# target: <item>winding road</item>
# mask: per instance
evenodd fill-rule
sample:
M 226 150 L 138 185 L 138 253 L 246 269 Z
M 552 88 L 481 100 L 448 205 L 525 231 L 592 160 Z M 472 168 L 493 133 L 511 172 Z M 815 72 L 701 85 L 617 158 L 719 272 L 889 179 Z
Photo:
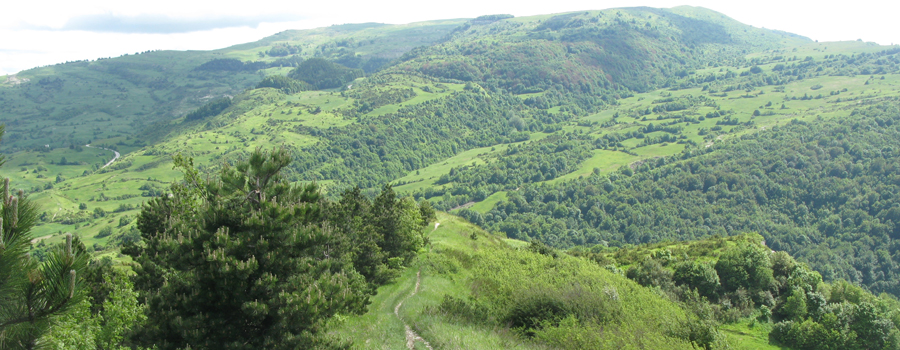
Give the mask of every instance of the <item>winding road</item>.
M 94 147 L 89 144 L 88 144 L 84 147 L 93 148 L 91 147 L 100 149 L 114 152 L 114 158 L 112 159 L 104 165 L 101 169 L 109 166 L 110 165 L 120 157 L 120 153 L 114 150 L 101 147 Z

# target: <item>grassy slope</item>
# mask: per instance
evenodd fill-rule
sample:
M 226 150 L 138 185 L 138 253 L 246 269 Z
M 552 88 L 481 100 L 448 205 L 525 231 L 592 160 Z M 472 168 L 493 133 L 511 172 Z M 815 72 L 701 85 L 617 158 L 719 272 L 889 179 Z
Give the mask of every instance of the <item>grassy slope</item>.
M 644 339 L 643 332 L 653 332 L 657 329 L 648 325 L 658 322 L 671 322 L 678 318 L 679 309 L 672 303 L 620 276 L 612 274 L 585 260 L 561 257 L 559 261 L 516 250 L 521 243 L 509 244 L 503 239 L 486 233 L 479 228 L 455 216 L 439 213 L 438 218 L 439 226 L 428 234 L 432 244 L 419 255 L 419 259 L 393 283 L 380 288 L 366 314 L 359 316 L 344 316 L 336 318 L 331 336 L 353 343 L 353 348 L 370 349 L 398 349 L 404 346 L 404 322 L 435 348 L 448 349 L 537 349 L 567 347 L 572 345 L 554 344 L 553 331 L 565 332 L 561 329 L 552 328 L 537 337 L 547 342 L 524 338 L 506 327 L 492 328 L 455 320 L 452 316 L 441 311 L 439 306 L 446 296 L 464 300 L 469 299 L 476 288 L 475 280 L 501 287 L 511 275 L 546 276 L 541 278 L 558 279 L 557 273 L 565 274 L 577 282 L 582 274 L 578 269 L 593 270 L 591 280 L 617 290 L 623 304 L 622 313 L 616 325 L 606 325 L 610 342 L 629 340 L 632 344 L 619 344 L 613 348 L 638 346 Z M 494 264 L 505 264 L 506 256 L 521 260 L 521 270 L 504 271 Z M 421 275 L 419 291 L 413 296 L 409 296 L 415 286 L 417 271 Z M 393 312 L 400 301 L 403 305 L 398 309 L 402 322 Z M 527 288 L 529 278 L 524 278 L 518 288 Z M 622 334 L 646 328 L 622 339 Z M 669 344 L 676 347 L 685 345 L 674 342 Z M 486 275 L 495 283 L 485 282 Z M 544 261 L 536 264 L 528 259 Z M 416 343 L 417 350 L 423 343 Z M 554 282 L 545 285 L 552 288 Z M 477 240 L 470 238 L 475 233 Z
M 743 320 L 740 322 L 722 325 L 719 329 L 726 334 L 733 349 L 742 350 L 786 350 L 790 348 L 777 345 L 770 344 L 768 335 L 772 328 L 772 324 L 761 324 L 752 320 Z
M 353 342 L 354 348 L 367 349 L 402 349 L 406 344 L 404 324 L 394 313 L 397 303 L 403 302 L 399 312 L 401 317 L 435 347 L 443 349 L 496 349 L 501 348 L 524 349 L 543 349 L 543 347 L 525 342 L 506 331 L 498 331 L 447 322 L 438 316 L 426 314 L 425 309 L 438 306 L 446 294 L 460 298 L 468 295 L 467 277 L 471 274 L 464 270 L 451 275 L 445 271 L 435 271 L 430 265 L 431 261 L 448 258 L 444 255 L 447 250 L 468 251 L 487 248 L 506 249 L 506 243 L 485 233 L 475 226 L 457 217 L 439 212 L 437 222 L 441 224 L 427 235 L 432 243 L 427 252 L 422 252 L 415 265 L 409 268 L 391 284 L 380 287 L 369 308 L 369 312 L 363 315 L 339 317 L 334 321 L 336 328 L 332 332 L 333 337 Z M 416 272 L 421 272 L 420 289 L 416 295 L 408 298 L 416 284 Z M 473 241 L 468 235 L 476 231 L 483 239 Z

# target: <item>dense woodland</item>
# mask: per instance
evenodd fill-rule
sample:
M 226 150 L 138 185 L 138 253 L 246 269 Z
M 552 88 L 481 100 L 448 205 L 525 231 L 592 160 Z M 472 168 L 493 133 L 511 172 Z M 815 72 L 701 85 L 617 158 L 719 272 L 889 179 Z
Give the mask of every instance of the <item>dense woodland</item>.
M 892 101 L 876 106 L 855 110 L 853 119 L 819 120 L 813 123 L 795 122 L 708 147 L 690 148 L 678 157 L 659 158 L 608 176 L 596 176 L 557 185 L 526 186 L 509 194 L 509 199 L 485 214 L 470 211 L 460 212 L 464 217 L 515 238 L 534 239 L 559 247 L 600 244 L 614 246 L 671 240 L 697 239 L 714 235 L 726 236 L 741 232 L 760 232 L 772 249 L 785 251 L 808 262 L 828 280 L 844 279 L 865 285 L 879 292 L 899 293 L 896 282 L 897 251 L 892 239 L 897 237 L 898 209 L 894 200 L 898 194 L 897 171 L 899 156 L 895 149 L 900 137 L 898 104 Z
M 491 98 L 477 91 L 463 91 L 441 100 L 401 108 L 397 113 L 342 129 L 329 131 L 309 130 L 314 133 L 321 133 L 331 141 L 327 144 L 322 143 L 301 151 L 294 156 L 299 160 L 293 168 L 303 180 L 335 179 L 350 183 L 358 183 L 360 187 L 369 188 L 436 161 L 470 148 L 527 140 L 530 135 L 517 131 L 508 124 L 507 118 L 503 117 L 508 111 L 522 108 L 522 102 L 514 97 L 498 96 Z M 344 160 L 338 164 L 331 163 L 335 159 Z

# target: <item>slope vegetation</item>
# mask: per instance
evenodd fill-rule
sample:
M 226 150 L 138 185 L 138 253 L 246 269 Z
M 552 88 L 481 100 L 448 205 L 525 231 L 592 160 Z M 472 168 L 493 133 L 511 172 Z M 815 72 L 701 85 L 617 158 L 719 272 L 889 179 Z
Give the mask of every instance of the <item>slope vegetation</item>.
M 394 284 L 380 288 L 367 314 L 360 317 L 336 318 L 332 337 L 352 342 L 358 348 L 402 348 L 405 344 L 404 321 L 434 348 L 475 349 L 504 348 L 531 349 L 556 348 L 691 348 L 690 325 L 697 321 L 675 304 L 623 277 L 609 272 L 587 259 L 577 258 L 547 250 L 518 249 L 466 222 L 450 215 L 439 214 L 437 227 L 428 235 L 432 245 L 419 256 L 418 265 L 411 268 Z
M 44 207 L 34 244 L 42 250 L 68 232 L 78 232 L 90 248 L 115 256 L 118 245 L 140 239 L 134 224 L 141 203 L 162 194 L 178 174 L 171 169 L 172 154 L 190 156 L 206 174 L 262 148 L 283 146 L 295 160 L 285 174 L 293 181 L 316 182 L 332 196 L 357 185 L 370 196 L 389 182 L 400 192 L 433 202 L 437 209 L 454 211 L 475 223 L 512 238 L 541 241 L 555 247 L 633 244 L 759 231 L 773 248 L 788 251 L 830 280 L 843 278 L 879 291 L 898 293 L 895 280 L 896 253 L 890 242 L 895 233 L 896 180 L 891 176 L 897 99 L 900 94 L 900 49 L 858 42 L 816 44 L 799 36 L 749 27 L 706 9 L 681 7 L 672 9 L 630 8 L 517 18 L 502 15 L 401 25 L 359 24 L 281 33 L 259 41 L 210 52 L 153 52 L 88 62 L 76 62 L 26 71 L 0 88 L 0 119 L 8 125 L 10 162 L 2 171 Z M 103 168 L 117 150 L 122 156 Z M 836 262 L 825 257 L 841 252 Z

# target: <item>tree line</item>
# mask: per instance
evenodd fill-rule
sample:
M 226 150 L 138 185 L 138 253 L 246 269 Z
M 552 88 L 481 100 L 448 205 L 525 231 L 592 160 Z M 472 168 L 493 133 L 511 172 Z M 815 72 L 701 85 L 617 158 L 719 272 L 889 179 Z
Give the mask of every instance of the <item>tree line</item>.
M 849 118 L 817 120 L 813 123 L 796 121 L 764 131 L 747 134 L 731 142 L 721 142 L 708 148 L 692 148 L 677 156 L 654 159 L 607 176 L 593 176 L 555 185 L 525 185 L 486 214 L 469 211 L 460 214 L 493 230 L 502 232 L 511 238 L 539 240 L 556 247 L 599 244 L 613 246 L 672 240 L 688 240 L 716 235 L 726 236 L 749 231 L 760 232 L 773 249 L 786 251 L 821 273 L 828 280 L 843 279 L 866 286 L 874 291 L 900 294 L 897 285 L 898 246 L 893 242 L 899 233 L 900 211 L 895 204 L 900 191 L 896 180 L 900 159 L 896 146 L 900 138 L 897 101 L 892 101 L 854 110 Z
M 393 279 L 427 242 L 424 229 L 436 215 L 426 201 L 419 205 L 410 198 L 399 197 L 388 185 L 373 199 L 363 196 L 359 188 L 347 189 L 337 202 L 325 199 L 315 183 L 292 185 L 282 173 L 292 159 L 284 148 L 266 152 L 257 149 L 247 159 L 222 167 L 218 175 L 210 179 L 195 170 L 192 160 L 176 155 L 174 163 L 184 171 L 184 180 L 173 184 L 168 194 L 156 197 L 144 205 L 136 223 L 142 239 L 126 243 L 121 252 L 133 258 L 134 279 L 114 273 L 108 260 L 88 265 L 88 255 L 77 239 L 67 235 L 67 241 L 40 262 L 26 254 L 37 209 L 25 196 L 9 196 L 3 206 L 4 230 L 0 236 L 0 301 L 0 346 L 29 349 L 50 344 L 58 347 L 117 348 L 122 346 L 142 348 L 342 348 L 343 344 L 322 337 L 333 314 L 363 313 L 377 287 Z

